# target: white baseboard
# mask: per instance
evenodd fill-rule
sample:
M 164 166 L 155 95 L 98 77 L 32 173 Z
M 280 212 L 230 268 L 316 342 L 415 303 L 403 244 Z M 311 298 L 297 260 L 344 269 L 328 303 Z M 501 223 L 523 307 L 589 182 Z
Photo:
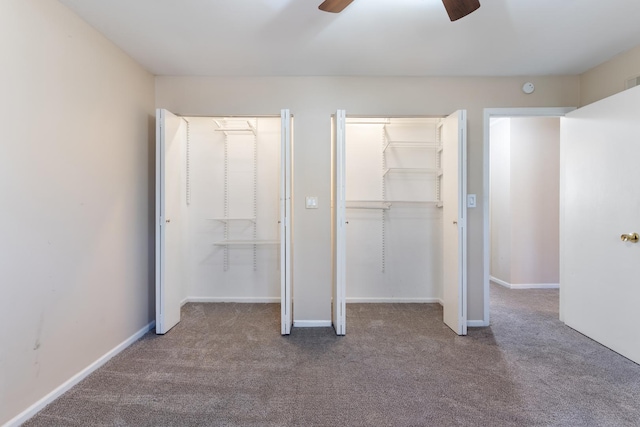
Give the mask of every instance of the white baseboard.
M 155 329 L 155 321 L 153 321 L 138 331 L 88 366 L 55 389 L 21 413 L 6 423 L 3 427 L 18 427 L 36 414 L 46 406 L 61 396 L 77 384 L 136 341 L 148 332 Z
M 550 283 L 528 284 L 512 284 L 502 280 L 494 277 L 495 276 L 490 276 L 490 281 L 496 284 L 504 287 L 510 289 L 559 289 L 560 286 L 559 283 Z
M 467 322 L 467 326 L 470 327 L 485 327 L 489 326 L 489 323 L 484 321 L 485 320 L 468 320 Z
M 442 300 L 438 298 L 380 298 L 358 297 L 346 297 L 346 303 L 438 303 L 441 305 L 443 304 Z
M 280 303 L 282 298 L 278 297 L 188 297 L 185 301 L 185 303 Z
M 294 320 L 293 326 L 296 327 L 308 328 L 317 327 L 329 327 L 333 326 L 331 320 Z
M 511 284 L 507 282 L 497 278 L 493 276 L 490 276 L 490 281 L 496 284 L 506 288 L 511 289 Z
M 559 289 L 560 286 L 559 283 L 542 283 L 540 284 L 514 284 L 512 285 L 512 289 Z

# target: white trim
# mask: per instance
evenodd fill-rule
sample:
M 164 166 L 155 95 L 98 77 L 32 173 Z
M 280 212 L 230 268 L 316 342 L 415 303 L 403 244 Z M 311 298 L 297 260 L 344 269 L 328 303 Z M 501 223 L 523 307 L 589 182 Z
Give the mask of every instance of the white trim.
M 491 256 L 490 249 L 490 223 L 489 219 L 490 185 L 490 123 L 492 117 L 562 117 L 576 108 L 574 107 L 552 107 L 546 108 L 485 108 L 483 112 L 483 220 L 483 267 L 484 273 L 483 284 L 484 304 L 483 317 L 484 315 L 483 323 L 489 326 L 490 320 L 490 260 Z
M 559 283 L 540 283 L 538 284 L 511 284 L 512 288 L 510 289 L 559 289 L 560 287 Z
M 347 304 L 352 303 L 437 303 L 443 305 L 442 299 L 438 298 L 393 298 L 395 297 L 387 298 L 380 298 L 372 297 L 374 298 L 364 297 L 347 297 L 346 300 Z
M 278 297 L 189 297 L 185 299 L 185 303 L 280 303 L 282 298 Z
M 468 320 L 467 322 L 467 326 L 470 327 L 485 327 L 489 326 L 489 323 L 484 321 L 485 320 Z
M 330 320 L 294 320 L 294 327 L 312 328 L 315 327 L 331 327 L 332 325 L 332 321 Z
M 95 361 L 69 379 L 45 396 L 18 415 L 6 423 L 3 427 L 18 427 L 38 413 L 38 412 L 68 391 L 95 371 L 102 366 L 112 358 L 121 352 L 150 331 L 154 330 L 156 321 L 154 320 Z
M 504 287 L 510 289 L 559 289 L 560 286 L 559 283 L 548 283 L 526 284 L 512 284 L 508 282 L 504 281 L 493 276 L 490 276 L 490 281 L 496 284 Z
M 511 284 L 507 282 L 490 275 L 490 282 L 494 282 L 496 284 L 509 289 L 512 289 L 512 285 Z

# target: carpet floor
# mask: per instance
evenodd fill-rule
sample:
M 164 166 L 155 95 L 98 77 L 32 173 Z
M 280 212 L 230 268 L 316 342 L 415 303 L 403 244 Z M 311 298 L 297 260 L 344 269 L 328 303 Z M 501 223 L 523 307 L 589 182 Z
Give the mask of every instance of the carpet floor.
M 182 321 L 163 337 L 150 332 L 23 425 L 31 427 L 40 426 L 640 426 L 640 366 L 565 326 L 558 319 L 558 290 L 510 290 L 492 285 L 492 327 L 469 329 L 469 336 L 458 337 L 442 323 L 442 308 L 436 304 L 347 304 L 347 336 L 337 338 L 331 328 L 295 328 L 289 337 L 279 336 L 279 304 L 188 304 L 183 307 Z

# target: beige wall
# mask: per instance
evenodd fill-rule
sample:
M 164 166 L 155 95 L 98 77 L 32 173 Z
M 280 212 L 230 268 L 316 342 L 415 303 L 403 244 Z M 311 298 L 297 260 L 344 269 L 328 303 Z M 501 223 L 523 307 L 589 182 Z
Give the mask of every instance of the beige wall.
M 559 118 L 538 117 L 536 118 L 511 118 L 511 214 L 512 218 L 511 245 L 511 283 L 515 285 L 559 284 L 559 178 L 560 122 Z
M 330 183 L 330 116 L 339 108 L 345 108 L 350 115 L 444 115 L 459 109 L 468 109 L 468 192 L 478 194 L 478 201 L 482 200 L 483 173 L 482 124 L 484 108 L 511 107 L 548 107 L 577 106 L 579 102 L 579 76 L 475 78 L 366 77 L 156 77 L 156 105 L 179 114 L 204 115 L 245 115 L 278 114 L 281 108 L 290 108 L 295 116 L 294 182 L 295 236 L 294 278 L 295 294 L 295 320 L 329 320 L 331 292 Z M 483 227 L 482 208 L 481 204 L 469 212 L 468 319 L 483 320 Z M 304 209 L 304 198 L 308 195 L 319 196 L 319 209 L 309 210 Z M 521 87 L 526 80 L 536 83 L 536 91 L 530 95 L 522 94 Z
M 606 62 L 586 72 L 580 76 L 581 100 L 581 105 L 583 106 L 599 100 L 617 93 L 625 89 L 626 80 L 633 77 L 640 76 L 640 46 L 637 47 L 621 54 Z
M 153 148 L 154 78 L 58 2 L 47 0 L 3 0 L 0 4 L 0 50 L 2 54 L 0 112 L 3 133 L 0 142 L 0 199 L 3 205 L 0 226 L 0 322 L 0 425 L 5 423 L 153 321 Z

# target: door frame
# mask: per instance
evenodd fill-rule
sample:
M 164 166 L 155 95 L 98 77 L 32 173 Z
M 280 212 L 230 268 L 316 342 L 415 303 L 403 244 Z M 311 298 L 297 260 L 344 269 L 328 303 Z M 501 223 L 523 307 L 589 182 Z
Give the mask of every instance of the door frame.
M 490 201 L 490 123 L 492 118 L 525 117 L 563 117 L 568 113 L 576 109 L 576 107 L 510 107 L 506 108 L 484 108 L 483 113 L 483 222 L 483 320 L 467 320 L 468 327 L 482 327 L 490 325 L 490 268 L 491 258 Z M 560 307 L 560 319 L 562 319 L 562 307 Z

